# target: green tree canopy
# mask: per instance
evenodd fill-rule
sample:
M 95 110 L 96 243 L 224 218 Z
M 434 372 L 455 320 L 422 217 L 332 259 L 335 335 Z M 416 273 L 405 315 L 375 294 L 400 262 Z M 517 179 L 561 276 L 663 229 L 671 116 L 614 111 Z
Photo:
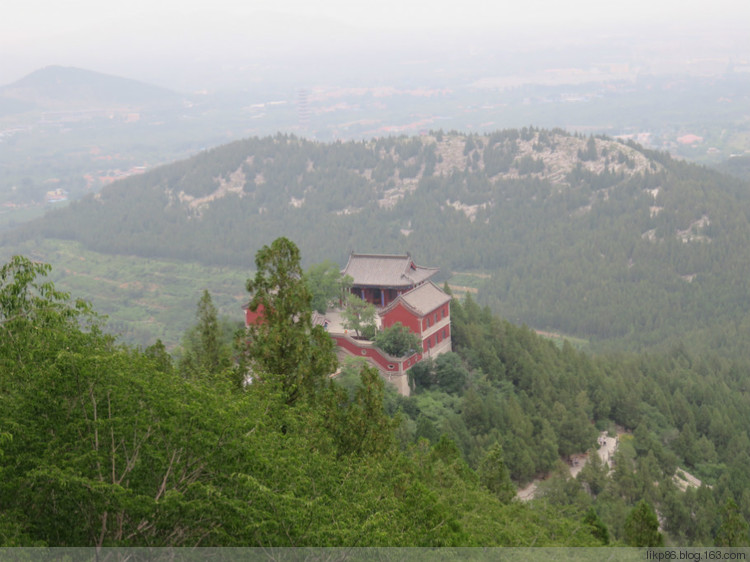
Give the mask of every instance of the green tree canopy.
M 165 360 L 163 346 L 155 345 L 148 353 L 122 346 L 101 332 L 86 304 L 73 302 L 39 278 L 50 268 L 16 257 L 0 271 L 0 546 L 257 546 L 398 546 L 591 545 L 599 543 L 589 527 L 545 508 L 502 504 L 481 486 L 454 443 L 444 436 L 433 450 L 423 442 L 401 453 L 392 434 L 399 420 L 390 418 L 383 406 L 384 384 L 378 372 L 364 368 L 354 394 L 306 379 L 329 371 L 316 357 L 315 328 L 300 329 L 303 307 L 284 326 L 258 332 L 251 344 L 275 345 L 274 334 L 303 338 L 300 347 L 279 347 L 280 352 L 295 353 L 300 370 L 284 372 L 285 362 L 272 363 L 261 353 L 252 357 L 255 366 L 278 368 L 254 371 L 261 382 L 239 389 L 222 377 L 184 377 Z M 291 310 L 278 286 L 296 290 L 293 280 L 252 284 L 268 311 Z M 259 271 L 294 271 L 274 262 L 287 254 L 282 251 Z M 303 400 L 312 385 L 317 400 Z M 270 315 L 271 321 L 281 323 L 285 316 Z
M 721 523 L 717 530 L 714 543 L 716 546 L 731 547 L 745 547 L 750 545 L 750 539 L 749 526 L 747 522 L 744 518 L 734 500 L 730 498 L 726 502 L 720 513 Z
M 194 375 L 198 373 L 211 374 L 216 374 L 230 366 L 231 360 L 231 347 L 224 339 L 216 308 L 209 292 L 205 289 L 197 305 L 196 317 L 197 321 L 196 325 L 185 334 L 183 346 L 184 355 L 180 363 L 180 368 L 183 374 Z
M 407 327 L 397 321 L 396 323 L 378 332 L 375 337 L 375 344 L 387 353 L 395 357 L 402 357 L 416 352 L 421 351 L 421 342 L 418 336 Z
M 356 295 L 352 294 L 347 296 L 345 307 L 343 311 L 344 322 L 343 324 L 346 329 L 354 329 L 359 338 L 361 332 L 365 333 L 372 332 L 375 328 L 376 311 L 374 305 L 365 301 Z
M 338 265 L 328 260 L 311 266 L 305 273 L 305 281 L 312 298 L 312 308 L 322 314 L 332 305 L 338 305 L 338 301 L 343 299 L 343 288 L 351 285 L 351 276 L 342 276 Z
M 509 472 L 504 460 L 502 446 L 497 441 L 487 452 L 479 467 L 479 477 L 481 484 L 488 488 L 501 502 L 507 503 L 515 499 L 516 491 L 515 487 L 511 481 Z
M 270 246 L 265 246 L 256 254 L 256 276 L 247 281 L 247 289 L 252 295 L 249 307 L 252 311 L 262 310 L 262 320 L 248 328 L 249 334 L 246 349 L 254 379 L 272 378 L 278 382 L 288 404 L 293 403 L 302 396 L 315 394 L 328 375 L 335 371 L 337 363 L 332 340 L 321 326 L 312 326 L 311 295 L 304 281 L 301 267 L 299 250 L 293 242 L 284 237 L 276 239 Z
M 469 375 L 458 354 L 448 352 L 440 354 L 435 360 L 435 379 L 438 386 L 446 392 L 455 394 L 460 392 L 464 386 L 467 380 Z
M 636 505 L 630 512 L 627 517 L 625 523 L 625 539 L 628 545 L 639 547 L 656 547 L 663 546 L 664 542 L 664 538 L 659 531 L 659 523 L 656 514 L 651 506 L 647 501 L 642 499 Z

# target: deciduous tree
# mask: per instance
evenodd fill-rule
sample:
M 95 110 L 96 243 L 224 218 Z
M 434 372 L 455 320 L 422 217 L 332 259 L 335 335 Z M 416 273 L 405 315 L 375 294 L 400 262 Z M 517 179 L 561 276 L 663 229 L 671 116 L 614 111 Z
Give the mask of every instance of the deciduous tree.
M 354 329 L 359 338 L 360 332 L 371 331 L 375 328 L 375 321 L 376 311 L 374 305 L 365 301 L 356 295 L 351 294 L 347 298 L 345 307 L 343 312 L 344 322 L 343 326 L 347 329 Z
M 312 298 L 312 307 L 320 313 L 325 313 L 328 307 L 335 303 L 341 297 L 342 285 L 342 276 L 338 266 L 334 263 L 328 260 L 321 263 L 312 265 L 305 273 L 305 281 Z
M 420 340 L 418 336 L 407 327 L 398 322 L 382 330 L 375 336 L 375 344 L 387 353 L 395 357 L 402 357 L 421 350 Z

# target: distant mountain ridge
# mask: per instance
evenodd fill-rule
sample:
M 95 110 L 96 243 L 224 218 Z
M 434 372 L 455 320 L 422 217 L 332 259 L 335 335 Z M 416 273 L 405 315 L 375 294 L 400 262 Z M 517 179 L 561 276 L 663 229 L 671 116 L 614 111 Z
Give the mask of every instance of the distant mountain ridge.
M 417 137 L 325 144 L 283 135 L 239 141 L 122 181 L 10 234 L 7 242 L 40 236 L 77 240 L 93 251 L 199 261 L 210 264 L 249 267 L 258 248 L 281 234 L 295 240 L 310 263 L 329 259 L 343 263 L 350 250 L 394 253 L 408 251 L 423 263 L 440 266 L 446 277 L 453 271 L 480 271 L 492 275 L 481 287 L 478 298 L 511 321 L 596 339 L 629 341 L 631 345 L 649 345 L 680 334 L 744 325 L 750 313 L 750 243 L 750 191 L 746 182 L 610 138 L 575 136 L 562 131 L 527 128 L 480 135 L 436 132 Z
M 33 108 L 47 110 L 67 110 L 118 107 L 131 107 L 135 108 L 176 102 L 180 101 L 180 95 L 172 91 L 138 81 L 73 67 L 49 66 L 36 71 L 13 83 L 0 87 L 0 99 L 6 107 L 6 111 L 12 110 L 19 111 Z M 16 107 L 10 106 L 14 100 Z

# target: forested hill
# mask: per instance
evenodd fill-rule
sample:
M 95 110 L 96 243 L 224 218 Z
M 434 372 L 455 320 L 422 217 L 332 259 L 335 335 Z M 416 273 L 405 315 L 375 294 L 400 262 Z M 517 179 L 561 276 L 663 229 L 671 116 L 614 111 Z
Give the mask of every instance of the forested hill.
M 741 179 L 750 180 L 750 155 L 744 155 L 738 156 L 729 159 L 716 166 L 718 170 L 724 173 L 735 176 Z
M 74 239 L 99 252 L 194 260 L 215 264 L 249 267 L 256 249 L 282 234 L 296 241 L 310 263 L 330 259 L 343 264 L 349 251 L 411 252 L 420 263 L 441 266 L 443 271 L 479 271 L 492 274 L 477 298 L 512 321 L 601 340 L 626 339 L 632 344 L 648 344 L 701 330 L 743 330 L 750 304 L 747 298 L 750 260 L 750 190 L 744 181 L 652 152 L 632 143 L 531 128 L 478 135 L 439 132 L 412 138 L 392 138 L 361 142 L 322 144 L 287 136 L 239 141 L 121 182 L 9 234 L 6 243 L 37 237 Z

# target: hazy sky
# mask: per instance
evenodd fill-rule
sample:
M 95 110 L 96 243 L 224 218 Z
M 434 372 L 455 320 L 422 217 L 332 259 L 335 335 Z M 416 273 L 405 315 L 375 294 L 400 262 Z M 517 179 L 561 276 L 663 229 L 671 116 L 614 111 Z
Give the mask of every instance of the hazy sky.
M 742 21 L 742 16 L 750 16 L 750 4 L 742 0 L 631 0 L 624 1 L 582 0 L 521 0 L 493 2 L 486 0 L 380 0 L 367 2 L 348 0 L 276 0 L 267 2 L 228 0 L 129 0 L 117 3 L 105 0 L 69 0 L 62 2 L 51 0 L 25 0 L 21 2 L 9 2 L 4 6 L 0 30 L 3 37 L 18 40 L 42 36 L 63 29 L 85 29 L 89 26 L 137 18 L 143 22 L 154 17 L 162 23 L 175 16 L 192 15 L 190 23 L 198 29 L 208 23 L 202 18 L 208 10 L 216 15 L 238 18 L 252 17 L 257 11 L 276 12 L 292 15 L 326 17 L 348 24 L 377 29 L 389 28 L 398 29 L 417 27 L 431 28 L 492 26 L 501 25 L 504 21 L 529 24 L 542 22 L 566 25 L 573 23 L 598 24 L 604 22 L 640 22 L 650 19 L 658 21 Z
M 454 33 L 527 33 L 530 38 L 542 33 L 567 32 L 574 36 L 583 27 L 607 27 L 614 30 L 644 23 L 666 25 L 675 28 L 700 25 L 720 31 L 726 27 L 746 26 L 750 19 L 750 2 L 743 0 L 523 0 L 492 2 L 488 0 L 370 0 L 275 0 L 266 2 L 233 0 L 128 0 L 114 2 L 107 0 L 24 0 L 5 3 L 0 21 L 0 84 L 9 83 L 43 66 L 55 64 L 115 72 L 158 64 L 178 59 L 203 56 L 218 61 L 240 55 L 260 58 L 293 42 L 293 48 L 315 49 L 319 46 L 331 49 L 364 48 L 378 37 L 398 37 L 403 41 L 424 41 L 450 30 Z

